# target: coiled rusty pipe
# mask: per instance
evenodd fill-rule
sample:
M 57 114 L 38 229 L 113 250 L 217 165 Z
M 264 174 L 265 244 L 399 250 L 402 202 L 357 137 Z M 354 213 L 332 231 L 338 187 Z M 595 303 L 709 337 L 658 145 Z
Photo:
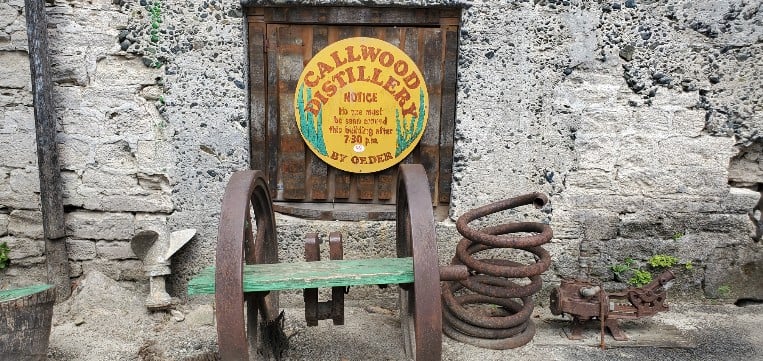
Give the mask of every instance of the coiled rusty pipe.
M 540 209 L 549 202 L 547 197 L 540 193 L 532 193 L 489 204 L 469 211 L 457 219 L 457 229 L 463 237 L 458 244 L 451 265 L 466 265 L 471 275 L 465 280 L 444 282 L 442 295 L 443 303 L 443 332 L 454 339 L 483 348 L 500 349 L 516 348 L 529 342 L 535 334 L 535 327 L 530 318 L 534 305 L 532 295 L 540 290 L 542 283 L 540 275 L 549 268 L 551 261 L 549 253 L 540 246 L 553 238 L 552 230 L 548 225 L 535 222 L 525 222 L 509 223 L 477 229 L 468 226 L 472 221 L 504 210 L 531 204 Z M 505 259 L 476 259 L 474 254 L 495 249 L 512 249 L 533 254 L 536 262 L 528 265 Z M 525 282 L 517 283 L 513 279 L 529 279 L 529 283 Z M 485 305 L 493 307 L 464 307 L 467 305 Z

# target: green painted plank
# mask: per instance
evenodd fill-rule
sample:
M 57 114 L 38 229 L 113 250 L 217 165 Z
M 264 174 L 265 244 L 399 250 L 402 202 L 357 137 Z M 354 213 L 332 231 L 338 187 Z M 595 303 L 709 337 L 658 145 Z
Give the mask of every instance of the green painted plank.
M 0 302 L 4 302 L 13 300 L 44 291 L 54 286 L 47 284 L 41 284 L 20 288 L 0 291 Z
M 340 286 L 413 283 L 413 262 L 411 257 L 406 258 L 388 258 L 353 260 L 329 260 L 309 262 L 245 265 L 244 270 L 244 292 L 270 291 L 292 289 L 317 288 Z M 214 293 L 215 268 L 210 266 L 189 282 L 188 289 L 189 295 Z

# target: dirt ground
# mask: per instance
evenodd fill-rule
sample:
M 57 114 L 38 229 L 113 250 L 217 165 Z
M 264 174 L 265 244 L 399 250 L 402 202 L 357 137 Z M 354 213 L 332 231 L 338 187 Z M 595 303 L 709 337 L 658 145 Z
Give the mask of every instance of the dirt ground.
M 650 318 L 621 323 L 630 340 L 617 342 L 607 336 L 605 351 L 599 348 L 598 324 L 592 324 L 586 331 L 584 341 L 568 340 L 569 319 L 551 315 L 546 307 L 536 307 L 534 315 L 537 332 L 530 344 L 511 350 L 487 350 L 467 345 L 443 336 L 443 361 L 476 360 L 482 361 L 531 360 L 763 360 L 763 304 L 754 303 L 742 308 L 731 304 L 671 304 L 671 310 Z M 100 273 L 91 272 L 79 283 L 71 298 L 55 306 L 48 361 L 99 361 L 116 360 L 165 361 L 216 360 L 216 334 L 211 297 L 194 298 L 170 311 L 149 313 L 144 306 L 145 292 L 127 289 Z M 346 308 L 346 325 L 334 327 L 330 321 L 321 321 L 318 327 L 306 327 L 302 308 L 285 308 L 285 330 L 291 344 L 283 360 L 406 360 L 402 348 L 402 336 L 396 311 L 388 305 L 368 303 Z

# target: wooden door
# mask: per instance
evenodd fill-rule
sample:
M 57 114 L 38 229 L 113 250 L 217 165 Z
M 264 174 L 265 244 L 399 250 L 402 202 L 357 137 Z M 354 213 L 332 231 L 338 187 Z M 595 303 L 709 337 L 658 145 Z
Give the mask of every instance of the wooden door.
M 428 174 L 434 207 L 446 210 L 449 203 L 452 168 L 459 10 L 447 9 L 399 9 L 334 7 L 316 8 L 252 8 L 248 10 L 250 99 L 251 168 L 266 171 L 278 210 L 313 218 L 338 219 L 338 212 L 307 212 L 309 208 L 321 209 L 320 204 L 361 204 L 351 209 L 357 212 L 373 209 L 370 205 L 394 205 L 397 176 L 397 166 L 370 174 L 353 174 L 333 168 L 315 156 L 304 143 L 297 126 L 293 107 L 296 86 L 303 68 L 317 52 L 334 42 L 347 38 L 360 36 L 377 38 L 393 44 L 408 54 L 421 70 L 429 92 L 429 117 L 427 126 L 419 144 L 403 162 L 423 164 Z

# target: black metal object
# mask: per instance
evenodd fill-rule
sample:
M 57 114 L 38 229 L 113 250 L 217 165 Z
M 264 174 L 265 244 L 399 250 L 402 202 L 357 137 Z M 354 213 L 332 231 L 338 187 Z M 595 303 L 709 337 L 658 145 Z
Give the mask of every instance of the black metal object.
M 469 226 L 470 222 L 497 212 L 525 205 L 532 204 L 539 208 L 543 207 L 548 201 L 545 195 L 537 192 L 497 202 L 471 210 L 460 217 L 457 222 L 457 229 L 464 237 L 458 244 L 452 265 L 466 265 L 471 273 L 467 280 L 444 282 L 442 288 L 444 325 L 442 330 L 451 338 L 480 347 L 495 349 L 516 348 L 529 342 L 535 334 L 535 327 L 530 318 L 534 305 L 532 295 L 540 290 L 542 282 L 540 276 L 551 264 L 550 254 L 540 246 L 552 239 L 552 230 L 548 225 L 534 222 L 509 223 L 478 229 Z M 506 259 L 479 259 L 473 256 L 481 252 L 487 252 L 494 249 L 513 249 L 517 251 L 531 253 L 536 261 L 528 265 Z M 528 278 L 530 283 L 522 285 L 512 280 Z M 481 305 L 487 307 L 464 307 L 468 305 Z

